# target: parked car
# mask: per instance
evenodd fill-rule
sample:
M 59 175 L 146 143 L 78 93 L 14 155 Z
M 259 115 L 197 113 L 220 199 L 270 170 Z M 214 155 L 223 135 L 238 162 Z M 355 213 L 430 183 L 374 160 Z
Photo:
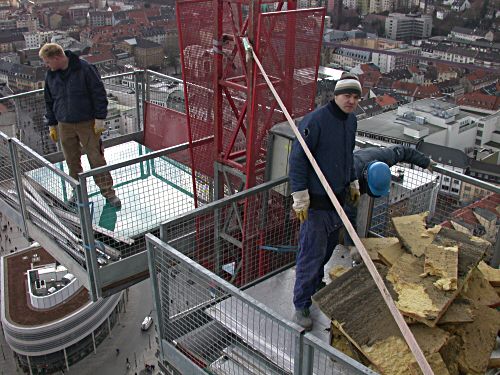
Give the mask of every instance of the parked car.
M 146 316 L 142 322 L 141 325 L 141 330 L 143 331 L 147 331 L 149 329 L 153 322 L 153 320 L 151 316 Z

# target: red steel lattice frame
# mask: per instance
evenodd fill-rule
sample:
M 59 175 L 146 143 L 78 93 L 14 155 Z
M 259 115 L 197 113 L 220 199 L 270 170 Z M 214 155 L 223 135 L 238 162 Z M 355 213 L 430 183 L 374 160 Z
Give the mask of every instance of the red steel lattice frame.
M 247 37 L 279 92 L 289 112 L 297 118 L 313 109 L 325 12 L 324 8 L 295 10 L 295 1 L 286 2 L 288 11 L 282 11 L 285 2 L 255 1 L 185 0 L 177 2 L 177 15 L 188 128 L 190 142 L 213 135 L 213 142 L 197 148 L 191 148 L 195 197 L 195 204 L 200 204 L 200 191 L 212 182 L 217 189 L 214 193 L 215 199 L 223 198 L 225 191 L 238 191 L 243 181 L 245 189 L 250 188 L 263 181 L 268 130 L 275 124 L 285 119 L 256 66 L 251 60 L 247 60 L 242 38 Z M 258 268 L 263 271 L 262 256 L 250 256 L 251 248 L 255 249 L 255 239 L 263 237 L 251 212 L 262 203 L 249 199 L 244 203 L 242 237 L 242 252 L 243 266 L 239 284 L 245 284 L 255 266 L 256 258 L 260 259 Z M 237 171 L 244 176 L 241 181 L 237 178 L 223 179 L 217 164 Z M 276 12 L 260 13 L 264 3 L 274 3 Z

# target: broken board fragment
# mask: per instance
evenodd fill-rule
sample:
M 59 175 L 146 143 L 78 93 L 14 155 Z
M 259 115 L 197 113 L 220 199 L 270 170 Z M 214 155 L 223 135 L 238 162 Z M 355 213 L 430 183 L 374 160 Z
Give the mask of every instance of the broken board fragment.
M 439 353 L 434 353 L 427 357 L 428 362 L 432 369 L 435 375 L 450 375 L 445 363 Z M 409 367 L 409 374 L 414 375 L 422 375 L 422 372 L 416 362 L 412 362 Z
M 441 235 L 446 228 L 442 228 L 434 240 L 439 240 L 439 245 L 450 247 L 458 245 L 458 268 L 457 289 L 453 291 L 445 291 L 437 288 L 434 283 L 438 278 L 434 276 L 421 277 L 424 267 L 424 259 L 415 257 L 409 254 L 401 256 L 388 273 L 387 278 L 392 284 L 398 296 L 395 300 L 396 305 L 402 313 L 430 326 L 435 326 L 441 317 L 458 294 L 469 276 L 471 270 L 475 268 L 484 254 L 484 249 L 472 246 L 465 242 L 467 237 L 463 238 L 452 233 L 444 233 L 449 236 Z M 460 239 L 460 242 L 450 239 L 450 236 L 456 239 Z
M 471 275 L 468 280 L 461 293 L 465 297 L 469 299 L 475 303 L 475 304 L 488 306 L 493 307 L 497 307 L 500 303 L 500 298 L 495 290 L 484 276 L 484 274 L 477 268 L 471 271 Z
M 475 318 L 474 322 L 465 324 L 453 324 L 443 325 L 442 327 L 452 334 L 459 338 L 457 344 L 453 349 L 457 353 L 450 353 L 451 351 L 441 353 L 449 368 L 454 366 L 451 362 L 457 363 L 459 371 L 471 375 L 475 375 L 484 374 L 487 370 L 491 354 L 496 344 L 497 333 L 500 328 L 500 312 L 485 306 L 476 305 L 474 312 Z
M 333 281 L 314 295 L 313 300 L 326 315 L 331 319 L 333 324 L 355 345 L 358 350 L 376 366 L 377 370 L 383 374 L 408 374 L 408 369 L 414 358 L 369 272 L 365 265 L 353 268 Z M 430 328 L 419 324 L 411 327 L 417 341 L 426 355 L 431 351 L 437 351 L 446 341 L 448 334 L 439 328 Z M 377 270 L 384 280 L 387 273 L 387 267 L 376 263 Z M 386 283 L 390 293 L 394 294 L 390 285 Z
M 456 290 L 457 286 L 458 258 L 458 246 L 453 246 L 449 247 L 432 244 L 429 244 L 425 249 L 424 275 L 429 275 L 436 276 L 440 278 L 433 284 L 440 289 L 445 290 Z
M 480 262 L 478 266 L 479 270 L 483 273 L 484 277 L 489 281 L 492 286 L 496 287 L 500 287 L 500 269 L 496 269 L 488 265 L 483 261 L 481 262 Z
M 433 242 L 435 235 L 442 228 L 438 225 L 430 229 L 426 229 L 426 217 L 428 216 L 428 212 L 400 217 L 394 217 L 391 219 L 398 237 L 405 248 L 413 254 L 418 257 L 422 256 L 426 247 Z
M 330 269 L 328 273 L 330 278 L 330 280 L 334 280 L 336 278 L 340 276 L 349 270 L 349 269 L 341 265 L 336 265 Z
M 449 323 L 463 323 L 472 322 L 474 319 L 473 310 L 474 306 L 473 302 L 465 298 L 459 296 L 455 298 L 444 314 L 439 320 L 438 325 Z
M 404 252 L 398 238 L 394 237 L 382 238 L 377 238 L 361 238 L 361 241 L 369 253 L 372 260 L 378 260 L 390 267 L 400 255 L 401 256 Z

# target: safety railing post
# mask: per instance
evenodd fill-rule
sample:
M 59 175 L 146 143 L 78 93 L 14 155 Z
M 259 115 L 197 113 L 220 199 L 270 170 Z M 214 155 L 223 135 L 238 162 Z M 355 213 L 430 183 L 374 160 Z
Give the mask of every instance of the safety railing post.
M 143 90 L 143 103 L 144 101 L 144 100 L 148 102 L 150 101 L 150 84 L 149 86 L 150 75 L 148 70 L 146 70 L 144 71 Z
M 302 360 L 298 361 L 300 363 L 301 367 L 299 367 L 299 372 L 296 371 L 295 373 L 299 373 L 305 375 L 313 375 L 313 371 L 314 349 L 312 345 L 310 345 L 304 340 L 302 335 L 301 334 L 302 357 L 301 355 Z
M 93 232 L 92 223 L 92 218 L 90 212 L 90 205 L 88 197 L 88 192 L 86 178 L 79 176 L 79 184 L 75 187 L 79 214 L 81 223 L 82 239 L 89 281 L 90 293 L 92 301 L 95 302 L 101 294 L 101 287 L 97 260 L 96 249 Z
M 158 280 L 155 263 L 156 255 L 156 250 L 154 244 L 147 239 L 148 235 L 146 235 L 146 248 L 148 255 L 148 264 L 153 296 L 153 309 L 157 315 L 155 320 L 157 327 L 158 343 L 161 355 L 163 359 L 163 345 L 164 333 L 165 331 L 163 326 L 164 322 L 164 317 L 169 317 L 170 312 L 167 303 L 162 309 L 160 293 L 158 285 Z M 164 288 L 163 293 L 166 293 L 166 298 L 169 299 L 168 288 Z M 162 275 L 162 280 L 169 277 L 168 272 L 166 275 Z M 162 314 L 158 313 L 161 309 Z
M 136 70 L 134 73 L 135 98 L 136 100 L 136 110 L 137 122 L 136 126 L 138 131 L 142 131 L 144 121 L 143 116 L 144 111 L 142 110 L 141 112 L 141 108 L 143 108 L 144 103 L 142 102 L 141 104 L 141 100 L 143 101 L 144 96 L 140 97 L 140 93 L 142 93 L 142 89 L 143 85 L 140 81 L 139 78 L 139 74 L 144 75 L 143 71 Z M 139 86 L 141 86 L 141 90 L 139 90 Z
M 17 148 L 10 138 L 8 141 L 9 146 L 9 150 L 12 163 L 12 167 L 13 175 L 15 182 L 16 190 L 20 207 L 22 217 L 23 221 L 23 229 L 25 237 L 29 239 L 28 225 L 27 227 L 28 214 L 24 192 L 21 171 L 20 172 L 19 154 Z

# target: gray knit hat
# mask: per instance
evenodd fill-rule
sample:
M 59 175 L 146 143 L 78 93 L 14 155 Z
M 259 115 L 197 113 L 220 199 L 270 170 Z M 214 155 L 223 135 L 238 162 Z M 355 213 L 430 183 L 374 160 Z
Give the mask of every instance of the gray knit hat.
M 361 85 L 356 75 L 349 73 L 344 73 L 341 77 L 337 82 L 334 91 L 334 95 L 349 94 L 356 94 L 361 96 L 362 90 Z

